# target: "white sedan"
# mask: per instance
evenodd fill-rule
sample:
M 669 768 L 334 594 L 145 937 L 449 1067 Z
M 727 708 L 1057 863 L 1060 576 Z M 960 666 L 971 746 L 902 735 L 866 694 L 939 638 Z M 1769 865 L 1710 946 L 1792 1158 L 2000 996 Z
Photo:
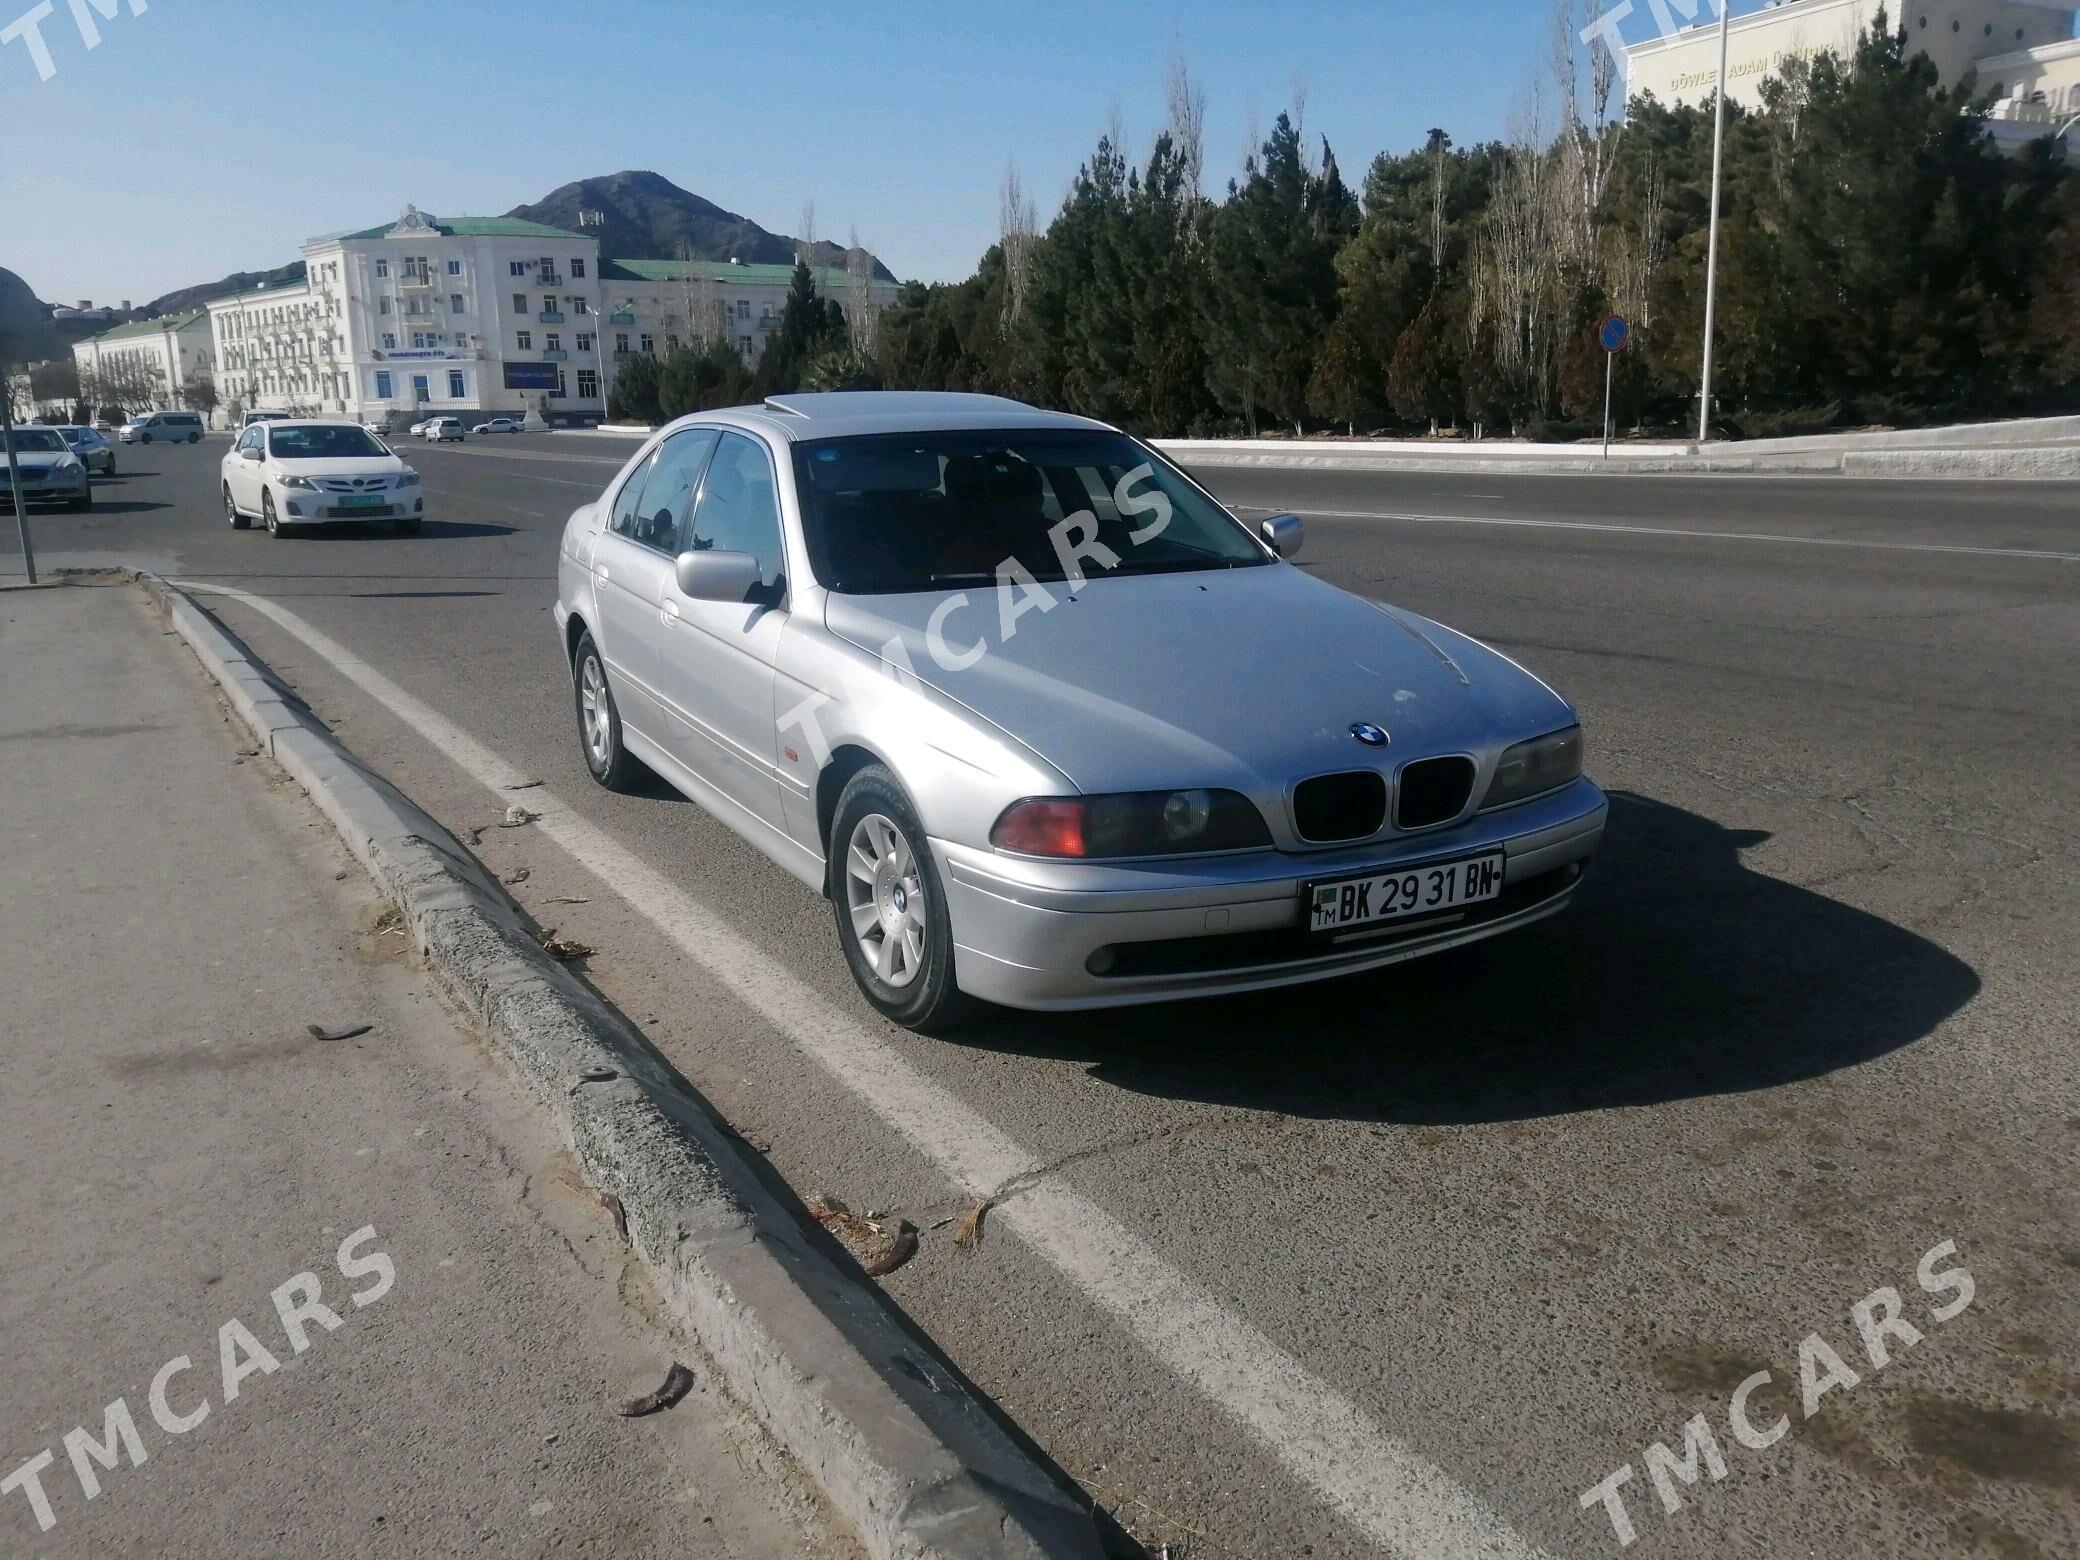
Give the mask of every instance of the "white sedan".
M 221 497 L 229 526 L 244 530 L 257 517 L 278 538 L 306 525 L 387 521 L 401 534 L 418 532 L 424 515 L 420 474 L 360 426 L 346 421 L 284 420 L 257 424 L 243 431 L 221 464 Z
M 472 432 L 480 435 L 496 433 L 518 433 L 522 431 L 522 425 L 516 418 L 498 417 L 474 426 Z

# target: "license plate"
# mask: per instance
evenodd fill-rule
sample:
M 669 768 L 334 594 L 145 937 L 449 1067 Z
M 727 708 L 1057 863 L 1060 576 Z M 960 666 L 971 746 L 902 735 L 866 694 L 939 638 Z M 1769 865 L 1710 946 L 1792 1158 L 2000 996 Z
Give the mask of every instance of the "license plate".
M 379 494 L 357 494 L 340 496 L 336 501 L 339 507 L 348 507 L 352 508 L 381 506 L 387 503 L 386 496 Z
M 1496 853 L 1305 886 L 1302 895 L 1310 932 L 1335 932 L 1369 924 L 1441 913 L 1499 897 L 1503 889 L 1505 854 Z

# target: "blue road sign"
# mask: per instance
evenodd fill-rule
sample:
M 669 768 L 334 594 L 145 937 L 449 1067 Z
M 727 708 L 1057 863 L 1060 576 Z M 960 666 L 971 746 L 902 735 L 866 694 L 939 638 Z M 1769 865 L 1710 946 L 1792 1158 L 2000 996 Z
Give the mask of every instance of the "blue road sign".
M 1613 315 L 1605 318 L 1599 328 L 1599 339 L 1606 352 L 1616 353 L 1628 346 L 1630 333 L 1629 326 L 1623 318 Z

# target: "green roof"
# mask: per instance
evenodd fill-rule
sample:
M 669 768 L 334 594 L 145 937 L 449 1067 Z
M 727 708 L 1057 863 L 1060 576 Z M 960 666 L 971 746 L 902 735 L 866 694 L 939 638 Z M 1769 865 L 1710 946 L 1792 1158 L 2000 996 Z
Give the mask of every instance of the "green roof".
M 441 237 L 498 237 L 564 239 L 581 239 L 587 236 L 553 226 L 511 217 L 457 217 L 445 219 L 427 216 L 426 220 Z M 338 235 L 338 241 L 373 240 L 388 237 L 397 225 L 395 221 L 375 227 Z
M 789 285 L 795 268 L 789 264 L 749 264 L 715 261 L 616 259 L 602 262 L 601 280 L 668 282 L 706 278 L 748 285 Z M 826 289 L 843 288 L 851 281 L 848 273 L 840 268 L 812 268 L 811 275 L 819 287 Z
M 117 326 L 88 339 L 99 343 L 155 335 L 165 331 L 180 331 L 208 318 L 207 309 L 198 309 L 183 314 L 163 316 Z

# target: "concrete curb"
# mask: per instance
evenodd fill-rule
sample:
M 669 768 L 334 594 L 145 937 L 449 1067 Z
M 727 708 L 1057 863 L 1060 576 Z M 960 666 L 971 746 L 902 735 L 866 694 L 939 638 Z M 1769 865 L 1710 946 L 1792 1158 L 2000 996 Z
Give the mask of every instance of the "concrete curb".
M 485 1023 L 546 1107 L 593 1187 L 620 1199 L 630 1239 L 676 1320 L 707 1348 L 740 1396 L 814 1476 L 872 1555 L 890 1560 L 1079 1560 L 1104 1553 L 1091 1513 L 1003 1423 L 984 1398 L 907 1327 L 883 1293 L 841 1263 L 773 1189 L 696 1092 L 625 1019 L 541 950 L 512 902 L 458 840 L 357 758 L 224 626 L 167 582 L 145 574 L 142 581 L 267 752 L 301 784 L 406 921 L 426 959 Z M 612 1071 L 608 1082 L 578 1082 L 596 1068 Z

